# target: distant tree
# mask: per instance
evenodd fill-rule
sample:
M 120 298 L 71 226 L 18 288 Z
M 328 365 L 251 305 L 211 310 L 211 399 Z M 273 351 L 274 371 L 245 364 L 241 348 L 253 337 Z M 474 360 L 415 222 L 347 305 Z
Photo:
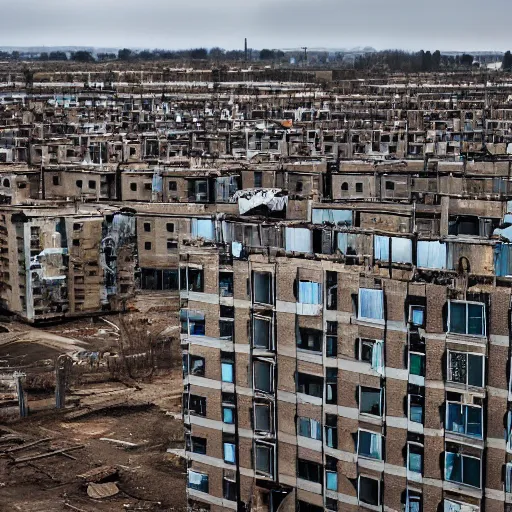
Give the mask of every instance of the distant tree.
M 439 70 L 441 65 L 441 54 L 439 50 L 436 50 L 432 55 L 432 69 L 435 70 Z
M 422 63 L 421 65 L 422 71 L 429 72 L 432 70 L 432 56 L 430 51 L 427 51 L 423 53 L 422 58 Z
M 208 52 L 206 48 L 198 48 L 190 50 L 190 58 L 196 60 L 206 60 L 208 57 Z
M 464 53 L 460 58 L 460 64 L 463 66 L 472 66 L 474 59 L 474 58 L 472 55 Z
M 274 59 L 275 55 L 274 51 L 273 51 L 269 49 L 262 49 L 259 56 L 260 60 L 270 60 Z
M 91 53 L 83 50 L 79 50 L 79 51 L 74 52 L 72 56 L 72 60 L 84 63 L 95 62 L 95 59 Z
M 48 61 L 49 59 L 49 54 L 46 52 L 42 52 L 39 57 L 39 60 L 44 61 Z
M 101 61 L 108 61 L 115 60 L 117 57 L 118 56 L 114 53 L 99 53 L 97 56 L 98 60 Z
M 118 59 L 123 61 L 127 61 L 131 59 L 133 56 L 133 52 L 129 49 L 125 48 L 123 49 L 118 51 Z
M 224 58 L 225 54 L 226 53 L 224 49 L 217 47 L 215 47 L 210 49 L 209 54 L 210 59 L 219 60 Z
M 23 69 L 23 73 L 25 81 L 25 85 L 27 89 L 33 87 L 34 79 L 34 74 L 33 70 L 27 67 Z
M 144 50 L 140 52 L 139 52 L 136 56 L 137 59 L 145 61 L 153 60 L 153 59 L 157 58 L 157 55 L 156 55 L 152 52 L 148 50 Z
M 19 60 L 20 58 L 20 52 L 18 51 L 12 51 L 11 56 L 13 60 Z
M 504 55 L 502 63 L 502 69 L 507 70 L 507 71 L 512 69 L 512 55 L 510 51 L 507 51 Z
M 65 52 L 59 51 L 54 51 L 49 53 L 49 60 L 54 61 L 67 61 L 68 59 L 67 55 Z

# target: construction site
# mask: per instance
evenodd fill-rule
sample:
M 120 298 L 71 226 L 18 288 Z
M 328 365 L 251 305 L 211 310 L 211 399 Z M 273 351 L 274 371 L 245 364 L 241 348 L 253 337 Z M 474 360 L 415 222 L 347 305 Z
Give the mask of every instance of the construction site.
M 483 69 L 429 73 L 358 75 L 356 71 L 262 66 L 177 67 L 168 61 L 116 66 L 42 62 L 0 66 L 0 511 L 253 511 L 512 512 L 512 381 L 511 362 L 512 224 L 512 81 L 509 72 Z

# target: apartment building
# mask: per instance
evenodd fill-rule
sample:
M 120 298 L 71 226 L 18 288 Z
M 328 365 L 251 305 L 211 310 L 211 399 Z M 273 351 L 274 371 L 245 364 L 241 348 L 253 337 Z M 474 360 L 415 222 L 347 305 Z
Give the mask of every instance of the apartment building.
M 183 402 L 189 505 L 192 510 L 320 511 L 360 509 L 387 512 L 509 512 L 512 501 L 512 397 L 510 353 L 512 179 L 511 90 L 509 77 L 439 75 L 411 85 L 403 75 L 331 82 L 328 89 L 316 82 L 314 73 L 292 74 L 289 80 L 263 81 L 261 71 L 230 71 L 223 81 L 208 82 L 211 72 L 167 70 L 137 85 L 120 82 L 100 91 L 54 82 L 42 82 L 24 95 L 0 91 L 0 307 L 31 323 L 137 309 L 157 313 L 180 331 L 183 359 Z M 94 81 L 107 83 L 97 71 Z

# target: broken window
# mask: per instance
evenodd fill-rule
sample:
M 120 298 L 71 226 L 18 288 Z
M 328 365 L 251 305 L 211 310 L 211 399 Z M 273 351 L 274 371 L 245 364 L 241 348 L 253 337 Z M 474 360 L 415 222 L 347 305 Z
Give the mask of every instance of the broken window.
M 233 341 L 234 337 L 234 322 L 232 319 L 228 320 L 223 319 L 219 321 L 219 337 L 224 340 Z
M 326 321 L 326 357 L 337 357 L 338 331 L 338 322 L 332 321 Z
M 486 336 L 485 313 L 485 306 L 483 303 L 459 301 L 449 301 L 448 316 L 448 332 L 452 333 L 469 335 L 482 336 Z
M 195 292 L 204 292 L 204 271 L 205 270 L 186 266 L 188 267 L 180 267 L 180 289 L 183 290 Z
M 272 393 L 274 388 L 274 383 L 273 366 L 270 362 L 263 360 L 254 360 L 253 367 L 254 388 L 258 391 L 268 393 Z
M 216 178 L 215 189 L 216 201 L 222 201 L 227 202 L 237 192 L 238 188 L 238 176 L 230 176 L 228 177 L 220 177 Z
M 187 435 L 186 444 L 187 444 L 186 449 L 191 452 L 199 454 L 206 455 L 207 445 L 207 439 L 199 437 Z
M 405 512 L 422 512 L 422 494 L 418 492 L 407 489 L 406 493 L 406 497 Z
M 407 468 L 409 472 L 415 473 L 422 474 L 423 470 L 423 463 L 424 449 L 422 445 L 418 443 L 409 442 L 407 445 Z
M 89 180 L 88 184 L 90 189 L 96 189 L 96 181 L 90 180 Z
M 357 451 L 358 455 L 369 458 L 380 460 L 382 460 L 382 436 L 376 433 L 364 430 L 358 429 L 358 438 Z
M 423 424 L 424 408 L 424 397 L 420 395 L 412 394 L 408 394 L 408 417 L 409 421 L 416 423 Z
M 236 484 L 236 479 L 235 475 L 229 475 L 229 476 L 225 474 L 223 480 L 223 498 L 230 501 L 237 501 Z
M 234 424 L 235 412 L 235 403 L 236 403 L 234 394 L 230 393 L 222 393 L 222 410 L 223 422 L 227 424 Z
M 184 334 L 194 336 L 205 336 L 205 317 L 204 313 L 200 311 L 196 311 L 192 310 L 182 309 L 180 312 L 181 334 Z
M 302 252 L 307 253 L 312 253 L 313 248 L 312 241 L 312 231 L 306 228 L 295 228 L 285 227 L 285 247 L 286 251 Z
M 175 181 L 169 181 L 168 186 L 169 191 L 176 191 L 177 189 L 177 182 Z
M 312 351 L 321 352 L 322 350 L 323 333 L 319 330 L 304 328 L 299 328 L 298 331 L 297 348 L 305 350 Z
M 234 381 L 234 354 L 227 352 L 221 352 L 221 376 L 222 382 L 233 383 Z
M 326 456 L 325 484 L 326 489 L 332 491 L 337 492 L 338 488 L 337 469 L 337 459 L 330 456 Z
M 446 499 L 444 499 L 444 508 L 443 512 L 479 512 L 480 508 L 478 506 Z M 507 511 L 507 504 L 505 504 L 505 511 Z
M 174 223 L 166 223 L 166 228 L 167 232 L 172 232 L 170 233 L 174 232 L 174 227 L 175 229 Z
M 233 297 L 233 272 L 219 272 L 219 291 L 221 297 Z
M 261 272 L 253 271 L 253 298 L 254 302 L 264 304 L 273 304 L 272 276 L 272 274 L 268 272 Z
M 373 478 L 360 475 L 358 478 L 358 498 L 359 502 L 364 503 L 375 506 L 380 506 L 380 481 Z
M 359 412 L 363 414 L 368 414 L 376 416 L 382 416 L 382 399 L 383 393 L 382 389 L 359 386 Z
M 297 465 L 298 470 L 297 473 L 297 477 L 311 482 L 318 483 L 322 484 L 323 480 L 322 475 L 322 467 L 320 464 L 303 459 L 298 458 Z
M 178 269 L 153 269 L 141 268 L 141 289 L 146 290 L 162 291 L 171 290 L 178 290 Z
M 192 355 L 188 355 L 188 374 L 195 376 L 205 376 L 205 360 L 203 357 Z
M 322 293 L 321 284 L 316 282 L 308 281 L 299 281 L 299 285 L 298 302 L 304 304 L 322 304 Z
M 304 394 L 320 398 L 323 398 L 323 378 L 303 373 L 297 373 L 297 392 L 304 393 Z
M 382 290 L 359 288 L 358 307 L 358 318 L 365 320 L 376 320 L 380 321 L 384 320 L 384 299 Z
M 224 434 L 223 439 L 223 448 L 224 462 L 231 464 L 235 464 L 236 462 L 235 447 L 235 443 L 234 436 Z
M 188 407 L 187 411 L 190 415 L 193 413 L 202 416 L 206 416 L 206 398 L 199 396 L 190 394 L 187 399 Z
M 188 469 L 187 474 L 187 482 L 188 488 L 190 488 L 201 492 L 208 493 L 209 489 L 208 475 L 201 473 Z
M 76 185 L 78 188 L 82 188 L 83 186 L 83 181 L 81 180 L 76 180 Z
M 137 191 L 137 183 L 133 182 L 131 183 L 130 184 L 130 190 L 133 191 Z
M 208 201 L 208 181 L 203 179 L 199 180 L 188 180 L 188 198 L 189 202 L 204 202 Z
M 325 398 L 327 404 L 337 404 L 337 377 L 338 372 L 337 368 L 328 367 L 326 370 L 326 393 Z
M 308 438 L 316 440 L 322 440 L 322 432 L 321 423 L 311 418 L 299 417 L 297 420 L 297 425 L 298 435 Z
M 357 348 L 357 358 L 361 361 L 369 363 L 373 369 L 382 375 L 384 374 L 384 342 L 380 340 L 358 339 Z
M 254 427 L 256 431 L 269 433 L 273 431 L 272 427 L 273 423 L 271 419 L 271 404 L 266 402 L 254 402 Z
M 484 387 L 484 355 L 462 352 L 448 351 L 448 373 L 447 380 L 453 382 L 464 384 L 469 386 Z
M 329 310 L 337 310 L 338 281 L 338 272 L 326 271 L 326 294 L 327 292 L 326 301 L 326 308 Z
M 460 403 L 452 402 L 447 402 L 446 413 L 446 430 L 450 432 L 482 439 L 483 435 L 483 411 L 482 407 Z
M 215 228 L 214 221 L 207 219 L 191 219 L 191 234 L 192 238 L 201 238 L 208 241 L 215 241 Z
M 337 415 L 333 414 L 326 414 L 325 425 L 325 444 L 331 448 L 337 449 L 338 445 L 337 417 Z
M 325 509 L 330 511 L 337 512 L 338 510 L 338 500 L 334 498 L 325 497 Z
M 266 350 L 273 350 L 273 338 L 272 319 L 268 317 L 260 316 L 253 316 L 253 347 Z
M 273 478 L 274 474 L 274 446 L 270 444 L 259 442 L 255 442 L 255 463 L 256 473 Z
M 445 453 L 445 476 L 446 480 L 467 485 L 472 487 L 481 488 L 481 462 L 480 458 L 451 451 L 450 452 L 447 446 L 447 450 Z
M 352 226 L 352 218 L 353 214 L 352 210 L 323 209 L 313 209 L 312 214 L 312 223 L 318 225 L 329 224 L 333 224 L 343 226 Z

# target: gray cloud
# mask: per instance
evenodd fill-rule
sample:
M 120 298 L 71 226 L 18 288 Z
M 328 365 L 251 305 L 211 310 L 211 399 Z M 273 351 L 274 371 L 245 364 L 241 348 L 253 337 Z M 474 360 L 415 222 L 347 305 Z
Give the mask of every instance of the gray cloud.
M 123 0 L 89 0 L 85 3 L 74 0 L 17 0 L 3 6 L 3 21 L 0 33 L 0 46 L 60 45 L 119 46 L 154 48 L 185 48 L 201 46 L 221 46 L 227 48 L 242 48 L 244 37 L 248 37 L 250 46 L 256 48 L 331 47 L 373 46 L 377 48 L 401 48 L 415 50 L 422 48 L 449 50 L 504 50 L 512 48 L 508 22 L 512 13 L 512 3 L 508 0 L 465 0 L 462 4 L 438 0 L 405 2 L 400 0 L 256 0 L 249 2 L 242 0 Z

